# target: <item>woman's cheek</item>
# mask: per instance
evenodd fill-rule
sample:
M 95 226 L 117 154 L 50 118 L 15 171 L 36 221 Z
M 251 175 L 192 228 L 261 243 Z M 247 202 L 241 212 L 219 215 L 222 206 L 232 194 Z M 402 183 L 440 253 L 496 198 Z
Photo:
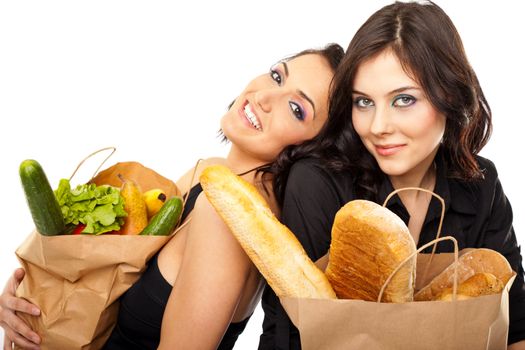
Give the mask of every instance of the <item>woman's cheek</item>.
M 368 127 L 365 119 L 360 115 L 354 111 L 353 110 L 352 122 L 355 130 L 358 135 L 362 138 L 366 136 L 367 130 Z

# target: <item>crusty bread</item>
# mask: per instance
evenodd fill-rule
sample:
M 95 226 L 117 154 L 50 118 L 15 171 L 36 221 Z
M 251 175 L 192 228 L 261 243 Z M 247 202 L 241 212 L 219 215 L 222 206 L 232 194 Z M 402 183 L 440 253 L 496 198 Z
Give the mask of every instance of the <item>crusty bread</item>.
M 358 299 L 372 301 L 376 301 L 383 285 L 388 277 L 401 262 L 416 251 L 416 246 L 405 223 L 395 214 L 389 210 L 373 202 L 362 200 L 355 200 L 348 203 L 337 212 L 332 229 L 332 239 L 330 249 L 329 262 L 325 273 L 339 298 Z M 382 298 L 383 302 L 412 302 L 414 289 L 416 258 L 415 253 L 413 258 L 408 261 L 394 276 L 386 288 Z
M 200 177 L 200 182 L 208 199 L 227 225 L 260 272 L 278 296 L 305 298 L 337 298 L 326 277 L 322 271 L 314 265 L 305 252 L 300 243 L 290 230 L 276 219 L 265 200 L 258 192 L 254 186 L 233 173 L 226 167 L 219 164 L 205 168 Z
M 469 251 L 460 256 L 458 260 L 458 285 L 477 273 L 489 273 L 493 275 L 505 285 L 512 276 L 513 272 L 511 267 L 505 257 L 496 251 L 484 248 L 477 248 Z M 453 263 L 439 274 L 429 283 L 415 294 L 414 299 L 417 301 L 422 301 L 435 300 L 445 289 L 453 287 L 454 265 Z
M 462 300 L 480 296 L 500 293 L 504 287 L 503 283 L 491 273 L 476 273 L 458 285 L 457 292 L 457 300 Z M 453 300 L 453 287 L 445 288 L 440 294 L 438 294 L 434 300 L 443 301 L 449 301 Z

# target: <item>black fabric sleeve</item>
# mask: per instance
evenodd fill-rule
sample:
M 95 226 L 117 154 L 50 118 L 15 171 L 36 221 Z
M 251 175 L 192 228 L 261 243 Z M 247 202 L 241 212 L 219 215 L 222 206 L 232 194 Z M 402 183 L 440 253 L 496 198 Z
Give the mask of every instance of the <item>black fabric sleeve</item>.
M 337 187 L 334 181 L 334 175 L 328 173 L 320 166 L 310 161 L 300 161 L 292 166 L 285 191 L 281 220 L 296 236 L 311 259 L 315 261 L 327 253 L 330 244 L 332 223 L 335 215 L 341 206 L 341 202 Z
M 493 193 L 490 214 L 487 220 L 483 245 L 488 248 L 498 251 L 507 258 L 512 268 L 517 274 L 515 281 L 514 281 L 509 294 L 509 317 L 510 319 L 508 343 L 511 344 L 525 339 L 525 292 L 524 273 L 522 263 L 522 258 L 515 233 L 512 225 L 513 215 L 511 206 L 503 191 L 502 185 L 499 180 L 495 166 L 490 161 L 485 168 L 486 170 L 485 179 L 492 182 Z

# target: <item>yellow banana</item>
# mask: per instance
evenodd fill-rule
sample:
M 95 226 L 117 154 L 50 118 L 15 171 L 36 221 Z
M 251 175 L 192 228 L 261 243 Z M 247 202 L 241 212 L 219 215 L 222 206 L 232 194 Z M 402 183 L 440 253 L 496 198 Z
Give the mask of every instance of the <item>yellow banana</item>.
M 164 191 L 160 189 L 152 189 L 143 193 L 143 198 L 146 204 L 148 216 L 150 218 L 157 214 L 165 202 L 167 197 Z

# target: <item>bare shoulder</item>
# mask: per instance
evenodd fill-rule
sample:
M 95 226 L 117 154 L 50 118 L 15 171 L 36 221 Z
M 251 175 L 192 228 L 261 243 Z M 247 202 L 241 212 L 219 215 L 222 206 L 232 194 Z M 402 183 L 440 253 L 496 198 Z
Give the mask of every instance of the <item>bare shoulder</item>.
M 211 158 L 203 159 L 198 160 L 193 167 L 188 170 L 177 180 L 176 184 L 180 190 L 183 194 L 189 191 L 193 186 L 199 182 L 199 178 L 202 170 L 211 165 L 221 164 L 225 164 L 226 160 L 224 158 L 216 157 Z

